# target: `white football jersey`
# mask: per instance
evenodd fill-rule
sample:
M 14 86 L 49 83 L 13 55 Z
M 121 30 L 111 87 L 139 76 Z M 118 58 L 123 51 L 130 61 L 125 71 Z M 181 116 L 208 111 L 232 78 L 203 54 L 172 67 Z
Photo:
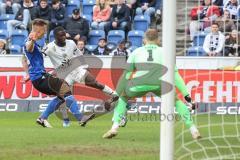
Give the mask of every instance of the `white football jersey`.
M 63 47 L 57 46 L 55 43 L 55 41 L 51 42 L 46 46 L 43 49 L 43 53 L 47 55 L 50 59 L 54 67 L 54 68 L 58 68 L 64 61 L 72 59 L 74 57 L 82 55 L 78 48 L 77 47 L 73 40 L 66 40 L 66 45 Z

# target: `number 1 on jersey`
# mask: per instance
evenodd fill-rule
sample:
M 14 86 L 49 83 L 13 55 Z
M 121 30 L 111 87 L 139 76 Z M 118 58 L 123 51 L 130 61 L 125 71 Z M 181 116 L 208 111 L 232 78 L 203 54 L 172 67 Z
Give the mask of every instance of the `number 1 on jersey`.
M 147 50 L 148 54 L 149 52 L 149 56 L 147 60 L 148 61 L 153 61 L 152 52 L 152 50 Z

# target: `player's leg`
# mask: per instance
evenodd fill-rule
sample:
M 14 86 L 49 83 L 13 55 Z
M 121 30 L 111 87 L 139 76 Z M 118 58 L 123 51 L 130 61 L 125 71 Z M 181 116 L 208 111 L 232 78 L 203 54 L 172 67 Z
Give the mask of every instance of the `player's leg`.
M 48 121 L 47 120 L 50 114 L 51 114 L 56 110 L 57 110 L 60 105 L 65 101 L 59 98 L 60 97 L 56 97 L 50 101 L 49 102 L 47 107 L 44 111 L 36 121 L 36 122 L 44 127 L 51 128 L 52 128 L 52 127 Z
M 66 106 L 66 103 L 63 103 L 59 108 L 59 110 L 62 114 L 63 123 L 63 127 L 69 127 L 70 125 L 70 120 L 68 114 L 68 110 Z
M 77 103 L 77 102 L 72 94 L 69 86 L 67 82 L 65 81 L 64 80 L 59 91 L 58 90 L 58 95 L 59 93 L 60 97 L 63 97 L 66 103 L 66 107 L 69 108 L 69 109 L 73 115 L 79 122 L 82 125 L 80 126 L 85 126 L 88 121 L 94 118 L 95 114 L 93 113 L 89 115 L 85 116 L 80 112 L 79 107 Z M 53 77 L 51 78 L 55 78 L 57 77 Z
M 106 85 L 99 83 L 96 79 L 90 72 L 86 71 L 85 84 L 90 87 L 92 87 L 96 89 L 100 90 L 106 94 L 110 96 L 116 95 L 115 94 L 115 93 L 111 88 Z
M 60 105 L 62 103 L 65 101 L 66 101 L 66 105 L 70 110 L 78 121 L 81 121 L 82 117 L 83 118 L 83 114 L 81 113 L 80 112 L 76 101 L 72 95 L 71 92 L 70 88 L 66 82 L 65 81 L 51 75 L 45 73 L 44 78 L 36 82 L 33 82 L 35 88 L 39 90 L 39 91 L 48 95 L 57 95 L 58 97 L 51 101 L 50 102 L 47 108 L 44 112 L 45 113 L 41 115 L 37 121 L 41 120 L 42 122 L 46 121 L 50 114 L 52 114 Z M 91 116 L 95 116 L 94 115 L 90 115 L 90 117 L 87 118 L 85 117 L 84 119 L 86 120 L 83 122 L 87 121 L 92 118 Z
M 126 107 L 127 103 L 127 99 L 128 101 L 127 97 L 121 96 L 118 100 L 116 105 L 114 109 L 114 114 L 112 120 L 113 120 L 113 124 L 111 129 L 103 135 L 103 138 L 111 138 L 117 135 L 119 126 L 122 118 L 126 115 L 127 109 Z
M 193 102 L 190 96 L 189 97 L 189 93 L 188 91 L 185 83 L 183 79 L 176 68 L 175 69 L 175 85 L 176 87 L 181 93 L 184 97 L 190 108 L 190 110 L 194 110 L 196 109 L 196 105 L 194 101 Z
M 106 85 L 99 83 L 93 75 L 85 69 L 81 68 L 80 68 L 75 72 L 77 73 L 74 78 L 75 78 L 75 82 L 81 83 L 84 82 L 86 86 L 88 86 L 99 90 L 112 97 L 106 101 L 105 101 L 104 105 L 106 110 L 111 106 L 111 104 L 117 101 L 119 97 L 118 96 L 115 91 L 114 91 L 109 87 Z
M 191 114 L 188 108 L 181 100 L 176 97 L 176 101 L 175 106 L 176 106 L 176 110 L 185 124 L 188 129 L 189 127 L 189 129 L 191 133 L 193 138 L 196 139 L 201 138 L 200 134 L 196 126 L 195 125 L 191 116 Z
M 111 138 L 116 136 L 117 135 L 120 124 L 121 121 L 126 114 L 127 110 L 127 105 L 128 99 L 136 97 L 140 97 L 151 91 L 153 90 L 151 89 L 159 89 L 159 87 L 149 86 L 146 85 L 141 87 L 131 87 L 130 88 L 128 84 L 125 89 L 125 91 L 122 96 L 120 96 L 119 100 L 118 100 L 116 105 L 114 109 L 114 114 L 112 120 L 113 120 L 113 124 L 111 129 L 103 135 L 103 138 Z M 129 81 L 129 84 L 133 83 L 130 81 Z

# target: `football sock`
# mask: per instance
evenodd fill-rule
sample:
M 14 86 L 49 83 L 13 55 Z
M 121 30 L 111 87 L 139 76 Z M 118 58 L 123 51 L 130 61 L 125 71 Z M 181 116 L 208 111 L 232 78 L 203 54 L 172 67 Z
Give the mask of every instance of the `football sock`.
M 181 118 L 184 122 L 188 129 L 189 128 L 193 125 L 193 122 L 190 112 L 187 107 L 181 100 L 177 100 L 175 106 L 176 104 L 176 109 Z
M 111 96 L 115 94 L 115 93 L 111 88 L 106 85 L 105 85 L 102 91 L 106 94 Z
M 125 115 L 127 110 L 126 105 L 127 105 L 127 101 L 125 97 L 120 97 L 118 101 L 114 110 L 113 121 L 115 124 L 119 124 L 121 120 L 121 118 Z
M 77 102 L 74 97 L 75 96 L 71 95 L 66 97 L 65 96 L 66 105 L 70 110 L 74 116 L 78 121 L 80 121 L 83 115 L 79 110 L 79 108 Z
M 64 101 L 60 99 L 57 97 L 55 97 L 55 98 L 51 100 L 48 104 L 47 108 L 45 110 L 41 115 L 40 118 L 45 119 L 47 119 L 51 113 L 52 114 L 57 108 L 58 110 L 58 108 Z

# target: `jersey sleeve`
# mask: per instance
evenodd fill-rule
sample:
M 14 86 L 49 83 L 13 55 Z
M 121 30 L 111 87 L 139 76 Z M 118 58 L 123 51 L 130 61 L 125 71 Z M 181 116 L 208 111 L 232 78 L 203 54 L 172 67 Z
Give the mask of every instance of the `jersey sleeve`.
M 133 53 L 128 57 L 127 61 L 127 65 L 125 69 L 126 69 L 126 70 L 131 72 L 135 70 L 135 54 Z
M 179 73 L 177 67 L 175 67 L 175 85 L 180 92 L 181 92 L 183 96 L 185 96 L 189 95 L 189 93 L 187 89 L 186 85 L 183 79 Z

